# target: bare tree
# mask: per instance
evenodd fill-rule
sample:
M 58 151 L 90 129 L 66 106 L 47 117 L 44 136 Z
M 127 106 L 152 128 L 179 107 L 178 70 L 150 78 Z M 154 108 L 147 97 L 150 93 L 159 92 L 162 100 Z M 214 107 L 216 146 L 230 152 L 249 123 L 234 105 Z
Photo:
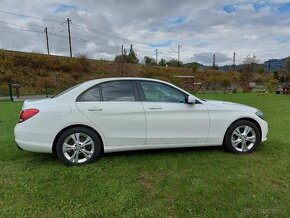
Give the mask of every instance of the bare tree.
M 253 56 L 248 55 L 247 56 L 243 62 L 243 67 L 241 76 L 241 80 L 245 81 L 246 82 L 251 82 L 253 75 L 253 74 L 255 70 L 255 65 L 259 63 L 259 61 L 254 54 Z

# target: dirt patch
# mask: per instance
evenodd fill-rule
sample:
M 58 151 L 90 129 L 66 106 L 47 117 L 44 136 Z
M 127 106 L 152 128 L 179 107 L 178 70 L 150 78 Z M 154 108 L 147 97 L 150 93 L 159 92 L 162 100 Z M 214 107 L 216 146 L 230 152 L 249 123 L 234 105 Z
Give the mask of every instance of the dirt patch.
M 138 177 L 140 182 L 144 188 L 148 191 L 148 193 L 152 194 L 155 190 L 154 186 L 150 178 L 150 176 L 148 172 L 142 172 L 138 175 L 140 176 Z

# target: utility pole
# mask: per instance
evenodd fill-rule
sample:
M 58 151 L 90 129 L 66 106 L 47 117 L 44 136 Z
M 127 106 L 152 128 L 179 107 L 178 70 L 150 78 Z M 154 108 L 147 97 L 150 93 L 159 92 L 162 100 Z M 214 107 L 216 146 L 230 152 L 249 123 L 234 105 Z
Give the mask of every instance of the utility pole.
M 178 68 L 180 65 L 180 51 L 181 45 L 178 45 Z
M 155 50 L 156 56 L 156 65 L 158 65 L 158 49 Z
M 121 46 L 122 52 L 121 64 L 122 66 L 122 78 L 124 75 L 124 46 L 123 45 Z
M 68 17 L 67 19 L 68 30 L 69 40 L 69 45 L 70 53 L 70 57 L 72 57 L 72 53 L 71 40 L 70 24 L 71 21 Z
M 233 69 L 235 72 L 236 68 L 235 62 L 236 58 L 236 53 L 234 51 L 233 58 Z
M 255 65 L 256 57 L 254 53 L 253 58 L 253 60 L 251 64 L 252 70 L 253 73 L 254 71 Z
M 271 59 L 269 59 L 268 64 L 268 70 L 270 73 L 271 67 Z
M 215 58 L 215 54 L 213 54 L 213 68 L 215 68 L 215 60 L 216 62 Z
M 44 32 L 45 30 L 46 38 L 47 52 L 48 56 L 50 54 L 49 50 L 49 46 L 48 37 L 47 27 L 45 27 Z

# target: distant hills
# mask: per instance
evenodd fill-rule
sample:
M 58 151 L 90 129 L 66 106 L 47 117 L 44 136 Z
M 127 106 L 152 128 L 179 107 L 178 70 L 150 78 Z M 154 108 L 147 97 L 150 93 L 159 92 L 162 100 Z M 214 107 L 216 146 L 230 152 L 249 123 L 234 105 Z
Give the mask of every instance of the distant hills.
M 281 58 L 283 59 L 271 59 L 260 64 L 256 64 L 255 67 L 264 67 L 266 71 L 269 71 L 269 61 L 270 63 L 270 71 L 273 72 L 277 70 L 285 70 L 286 68 L 286 58 Z M 223 66 L 219 66 L 219 70 L 223 71 L 227 71 L 232 69 L 232 65 L 221 65 Z M 199 67 L 199 68 L 203 69 L 207 68 L 212 66 L 210 66 L 204 65 L 199 63 L 197 63 Z M 186 67 L 191 67 L 192 65 L 192 63 L 187 63 L 183 65 Z M 237 65 L 236 64 L 236 69 L 241 69 L 243 65 L 241 64 Z

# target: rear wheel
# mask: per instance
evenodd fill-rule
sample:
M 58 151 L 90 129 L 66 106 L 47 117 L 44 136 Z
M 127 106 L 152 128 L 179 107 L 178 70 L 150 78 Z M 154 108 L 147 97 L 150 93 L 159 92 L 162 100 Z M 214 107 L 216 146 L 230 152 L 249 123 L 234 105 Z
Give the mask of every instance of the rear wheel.
M 260 142 L 261 135 L 259 130 L 255 124 L 247 120 L 239 120 L 231 125 L 227 131 L 225 136 L 224 143 L 225 148 L 231 152 L 236 153 L 250 153 L 255 150 L 257 146 Z
M 93 162 L 97 159 L 100 154 L 101 150 L 101 142 L 99 138 L 94 131 L 88 128 L 84 127 L 75 127 L 67 130 L 60 136 L 57 142 L 56 151 L 58 157 L 61 162 L 68 166 L 81 165 L 89 164 Z

